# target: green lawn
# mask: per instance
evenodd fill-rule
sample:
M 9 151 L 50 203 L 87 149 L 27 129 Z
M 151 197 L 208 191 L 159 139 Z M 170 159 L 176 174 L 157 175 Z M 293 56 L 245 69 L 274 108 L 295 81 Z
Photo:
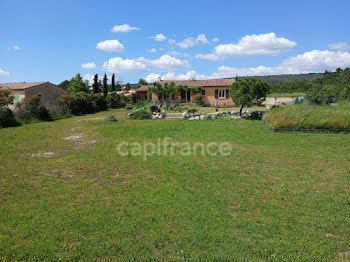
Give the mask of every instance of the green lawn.
M 221 119 L 197 121 L 175 120 L 126 120 L 127 110 L 121 109 L 96 114 L 59 120 L 54 122 L 31 124 L 16 128 L 0 129 L 0 260 L 26 260 L 49 261 L 66 260 L 177 261 L 181 260 L 202 261 L 332 261 L 350 258 L 350 134 L 273 133 L 262 121 Z M 154 142 L 167 136 L 177 141 L 200 142 L 231 142 L 234 149 L 231 155 L 222 157 L 205 155 L 184 156 L 176 155 L 169 157 L 153 155 L 144 161 L 142 157 L 118 155 L 116 148 L 121 141 Z M 118 118 L 119 122 L 105 122 L 100 119 L 112 113 Z M 74 135 L 81 138 L 74 140 L 64 140 Z

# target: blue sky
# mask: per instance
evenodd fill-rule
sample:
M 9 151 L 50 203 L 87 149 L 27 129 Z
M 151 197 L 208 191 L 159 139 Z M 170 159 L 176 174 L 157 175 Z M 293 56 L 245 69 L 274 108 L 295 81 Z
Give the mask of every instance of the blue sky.
M 0 28 L 0 82 L 27 81 L 48 81 L 58 83 L 79 73 L 87 79 L 91 79 L 92 74 L 117 73 L 117 79 L 126 82 L 137 82 L 140 77 L 152 82 L 159 76 L 165 79 L 176 79 L 232 77 L 236 75 L 262 75 L 287 73 L 320 72 L 341 67 L 350 67 L 350 20 L 348 16 L 350 1 L 297 1 L 248 1 L 209 1 L 205 0 L 183 1 L 104 1 L 54 0 L 38 1 L 0 0 L 1 19 Z

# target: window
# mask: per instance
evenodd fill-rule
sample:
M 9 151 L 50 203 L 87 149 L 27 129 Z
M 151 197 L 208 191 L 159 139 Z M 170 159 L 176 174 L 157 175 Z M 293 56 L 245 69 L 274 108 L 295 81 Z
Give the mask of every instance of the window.
M 206 94 L 205 90 L 202 90 L 202 96 L 205 96 Z
M 224 89 L 219 89 L 218 94 L 218 98 L 222 98 L 220 99 L 225 98 L 226 98 L 226 90 Z

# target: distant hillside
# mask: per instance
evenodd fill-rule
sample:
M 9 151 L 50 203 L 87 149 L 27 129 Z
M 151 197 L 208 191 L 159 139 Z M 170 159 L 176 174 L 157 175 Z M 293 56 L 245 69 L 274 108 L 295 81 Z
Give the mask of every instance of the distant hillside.
M 317 79 L 322 78 L 324 74 L 322 73 L 311 73 L 307 74 L 289 74 L 277 75 L 257 76 L 255 77 L 261 79 L 273 85 L 288 84 L 290 84 L 302 81 L 309 81 Z M 246 77 L 242 77 L 240 78 L 244 78 Z

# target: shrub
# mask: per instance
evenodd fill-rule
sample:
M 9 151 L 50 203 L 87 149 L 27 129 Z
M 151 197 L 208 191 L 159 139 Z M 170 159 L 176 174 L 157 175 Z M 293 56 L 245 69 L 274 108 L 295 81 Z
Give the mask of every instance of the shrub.
M 140 108 L 133 111 L 133 112 L 129 114 L 129 118 L 134 119 L 142 120 L 143 119 L 151 119 L 152 117 L 152 113 L 150 111 L 143 107 L 144 108 Z
M 11 127 L 20 125 L 16 120 L 13 113 L 9 108 L 0 106 L 0 127 Z
M 330 103 L 334 101 L 335 97 L 337 97 L 337 90 L 335 86 L 331 85 L 324 85 L 314 84 L 312 88 L 310 88 L 307 92 L 307 99 L 311 102 L 318 105 L 325 105 Z
M 125 106 L 127 103 L 127 99 L 124 95 L 115 93 L 110 93 L 112 94 L 108 94 L 106 99 L 107 101 L 107 106 L 110 108 L 118 108 L 125 107 Z
M 51 115 L 50 115 L 48 110 L 47 109 L 44 105 L 40 104 L 40 97 L 38 96 L 31 96 L 31 97 L 23 99 L 21 102 L 16 104 L 15 111 L 15 115 L 17 119 L 22 120 L 29 121 L 33 119 L 37 119 L 43 121 L 52 121 Z
M 59 99 L 59 101 L 67 106 L 68 109 L 71 114 L 76 115 L 86 114 L 95 112 L 96 108 L 93 103 L 93 95 L 83 92 L 73 93 L 75 94 L 62 95 Z
M 105 119 L 105 121 L 110 122 L 117 122 L 117 120 L 115 116 L 113 115 L 108 115 Z
M 107 103 L 106 99 L 103 95 L 99 94 L 94 94 L 93 97 L 93 102 L 94 112 L 103 111 L 107 110 Z
M 36 115 L 39 120 L 44 121 L 52 121 L 52 118 L 47 109 L 44 105 L 40 104 L 37 109 L 37 115 Z
M 198 93 L 196 95 L 195 93 L 194 100 L 197 105 L 202 105 L 203 103 L 202 95 Z
M 194 113 L 198 112 L 198 109 L 194 108 L 191 108 L 186 111 L 189 113 Z

